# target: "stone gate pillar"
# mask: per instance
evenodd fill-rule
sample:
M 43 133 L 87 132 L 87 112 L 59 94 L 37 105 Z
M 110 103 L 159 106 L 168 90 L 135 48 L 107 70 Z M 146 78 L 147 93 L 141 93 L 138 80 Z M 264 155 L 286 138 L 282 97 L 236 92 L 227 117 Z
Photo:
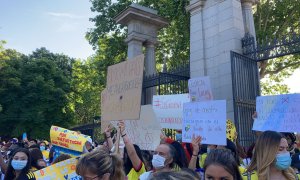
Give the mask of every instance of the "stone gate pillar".
M 211 81 L 212 90 L 214 99 L 218 100 L 225 99 L 227 102 L 227 118 L 234 120 L 233 97 L 231 65 L 230 51 L 242 52 L 241 40 L 245 33 L 244 28 L 241 3 L 241 0 L 191 0 L 187 10 L 191 12 L 190 45 L 190 70 L 191 78 L 202 76 L 209 76 Z
M 258 0 L 241 0 L 242 8 L 243 18 L 244 24 L 244 28 L 246 33 L 250 33 L 256 40 L 256 37 L 254 21 L 253 15 L 252 6 L 258 3 L 260 1 Z
M 145 76 L 156 74 L 155 49 L 157 43 L 157 34 L 160 29 L 167 26 L 168 24 L 167 20 L 157 15 L 157 11 L 137 4 L 132 4 L 115 18 L 115 21 L 120 24 L 128 26 L 128 35 L 126 41 L 125 41 L 128 45 L 128 57 L 129 59 L 141 54 L 145 51 Z M 153 95 L 155 95 L 155 88 L 148 88 L 146 91 L 146 102 L 143 102 L 143 104 L 151 104 Z M 143 49 L 145 46 L 145 50 Z

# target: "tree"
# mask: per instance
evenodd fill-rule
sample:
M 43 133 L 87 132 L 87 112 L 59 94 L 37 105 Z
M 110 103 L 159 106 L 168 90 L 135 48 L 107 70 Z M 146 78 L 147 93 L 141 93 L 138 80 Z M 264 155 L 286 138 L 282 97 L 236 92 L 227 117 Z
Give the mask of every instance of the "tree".
M 71 70 L 68 65 L 72 64 L 73 59 L 61 54 L 54 54 L 43 48 L 36 50 L 30 55 L 13 56 L 5 60 L 0 60 L 4 65 L 0 72 L 0 101 L 2 104 L 3 109 L 0 113 L 0 126 L 2 135 L 12 135 L 17 136 L 25 132 L 34 137 L 44 138 L 49 137 L 49 130 L 51 125 L 56 125 L 66 127 L 72 124 L 73 114 L 69 101 L 69 95 L 71 92 Z
M 177 67 L 179 65 L 188 62 L 189 58 L 189 21 L 190 17 L 188 12 L 184 8 L 189 4 L 188 0 L 167 1 L 159 0 L 155 1 L 151 0 L 143 0 L 138 3 L 158 10 L 158 14 L 166 18 L 170 21 L 170 25 L 166 28 L 159 32 L 158 36 L 160 43 L 157 48 L 156 55 L 156 61 L 159 63 L 163 63 L 164 56 L 167 56 L 168 60 L 168 67 L 171 68 Z M 87 38 L 94 48 L 95 49 L 100 50 L 99 42 L 103 42 L 108 36 L 115 39 L 115 44 L 111 44 L 110 48 L 115 48 L 115 46 L 119 44 L 123 44 L 126 37 L 126 29 L 122 26 L 116 24 L 113 18 L 119 13 L 130 5 L 134 1 L 130 0 L 120 0 L 115 3 L 113 3 L 110 1 L 91 0 L 92 4 L 92 11 L 100 13 L 90 21 L 95 22 L 95 28 L 91 29 L 87 34 Z M 123 53 L 127 53 L 125 48 Z M 112 54 L 112 56 L 117 56 L 117 54 Z M 109 61 L 114 60 L 111 58 L 107 58 L 111 60 Z
M 273 41 L 275 38 L 279 39 L 287 37 L 291 37 L 292 33 L 296 33 L 299 34 L 300 4 L 298 0 L 294 1 L 287 0 L 277 1 L 265 0 L 261 0 L 256 9 L 254 15 L 257 38 L 259 44 L 266 44 Z M 261 62 L 259 68 L 260 66 L 260 79 L 266 79 L 262 81 L 262 94 L 277 94 L 288 93 L 289 89 L 286 85 L 282 83 L 283 80 L 291 75 L 296 69 L 300 67 L 300 58 L 299 54 L 294 54 L 296 55 L 286 56 Z
M 170 26 L 160 31 L 158 36 L 160 43 L 157 49 L 156 58 L 158 64 L 162 63 L 164 56 L 167 56 L 168 60 L 167 65 L 169 69 L 176 67 L 188 62 L 189 56 L 189 29 L 190 25 L 189 14 L 184 8 L 189 4 L 189 0 L 177 0 L 173 1 L 155 0 L 142 0 L 138 3 L 158 10 L 159 15 L 167 18 L 170 22 Z M 299 28 L 300 5 L 299 1 L 282 0 L 282 1 L 261 0 L 254 12 L 256 31 L 259 43 L 264 43 L 267 36 L 270 39 L 277 37 L 282 37 L 287 34 L 293 29 Z M 101 55 L 99 50 L 102 48 L 99 44 L 109 35 L 110 39 L 118 37 L 118 41 L 115 39 L 116 44 L 110 44 L 109 49 L 113 48 L 121 43 L 124 43 L 126 28 L 123 27 L 116 24 L 113 18 L 132 3 L 132 0 L 119 0 L 114 3 L 110 0 L 91 0 L 92 4 L 92 11 L 99 13 L 100 14 L 90 20 L 95 23 L 95 28 L 91 29 L 87 34 L 87 38 L 94 48 L 98 50 L 96 57 Z M 299 57 L 294 56 L 289 58 L 272 60 L 263 62 L 260 67 L 260 74 L 262 79 L 268 77 L 272 80 L 279 82 L 290 75 L 295 69 L 299 67 Z M 276 84 L 275 85 L 280 93 L 285 92 L 289 90 L 283 86 Z M 113 57 L 119 54 L 109 54 L 112 56 L 105 58 L 110 62 L 114 60 Z M 263 90 L 268 88 L 267 83 L 262 83 Z M 122 52 L 126 54 L 126 49 Z

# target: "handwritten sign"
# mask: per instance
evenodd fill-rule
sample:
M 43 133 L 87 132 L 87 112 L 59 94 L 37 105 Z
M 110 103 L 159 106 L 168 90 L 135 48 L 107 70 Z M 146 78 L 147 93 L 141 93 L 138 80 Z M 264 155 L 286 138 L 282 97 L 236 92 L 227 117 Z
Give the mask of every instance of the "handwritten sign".
M 162 128 L 178 129 L 182 129 L 183 105 L 184 103 L 189 102 L 190 102 L 189 95 L 187 94 L 178 94 L 174 95 L 157 95 L 153 96 L 153 109 L 160 123 Z
M 197 102 L 211 100 L 213 100 L 212 90 L 211 89 L 211 85 L 209 77 L 205 76 L 207 77 L 200 77 L 191 79 L 190 78 L 188 82 L 189 92 L 190 98 L 192 102 L 196 101 Z
M 256 102 L 257 119 L 254 121 L 253 130 L 262 131 L 270 130 L 280 132 L 300 132 L 300 94 L 284 94 L 286 95 L 268 96 L 263 96 L 257 97 Z
M 78 160 L 76 158 L 72 158 L 55 164 L 34 172 L 35 178 L 38 180 L 50 180 L 54 179 L 69 180 L 81 180 L 82 178 L 78 175 L 76 173 L 76 164 Z
M 202 144 L 226 145 L 226 100 L 218 100 L 216 101 L 197 102 L 185 103 L 183 106 L 183 123 L 182 138 L 183 142 L 191 142 L 193 134 L 202 136 Z
M 81 134 L 77 132 L 66 129 L 56 126 L 52 126 L 50 130 L 50 136 L 51 142 L 53 145 L 61 147 L 75 151 L 82 152 L 86 141 L 89 136 Z
M 160 139 L 161 127 L 153 110 L 152 105 L 145 105 L 141 107 L 141 111 L 140 118 L 139 120 L 126 120 L 125 123 L 126 129 L 126 133 L 129 137 L 132 142 L 132 143 L 136 144 L 143 150 L 155 150 L 155 149 L 160 143 Z M 113 123 L 116 128 L 117 122 L 114 121 Z
M 141 98 L 143 77 L 144 61 L 144 56 L 140 55 L 131 60 L 128 60 L 118 64 L 108 67 L 107 80 L 107 85 L 105 90 L 101 94 L 101 105 L 102 117 L 101 117 L 103 121 L 128 119 L 132 120 L 139 119 L 140 112 Z

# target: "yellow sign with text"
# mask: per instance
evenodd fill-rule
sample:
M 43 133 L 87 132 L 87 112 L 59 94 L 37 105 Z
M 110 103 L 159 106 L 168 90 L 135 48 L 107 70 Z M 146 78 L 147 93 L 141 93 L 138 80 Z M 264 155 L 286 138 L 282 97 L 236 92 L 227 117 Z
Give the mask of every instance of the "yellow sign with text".
M 56 126 L 52 126 L 50 130 L 50 133 L 51 143 L 54 145 L 68 149 L 80 152 L 82 152 L 88 137 L 90 137 L 89 136 L 81 134 L 77 132 L 66 129 Z
M 43 169 L 34 172 L 34 173 L 36 180 L 49 180 L 53 179 L 70 180 L 81 180 L 82 178 L 76 174 L 75 169 L 76 171 L 76 164 L 78 160 L 76 158 L 72 158 L 55 164 L 47 167 Z

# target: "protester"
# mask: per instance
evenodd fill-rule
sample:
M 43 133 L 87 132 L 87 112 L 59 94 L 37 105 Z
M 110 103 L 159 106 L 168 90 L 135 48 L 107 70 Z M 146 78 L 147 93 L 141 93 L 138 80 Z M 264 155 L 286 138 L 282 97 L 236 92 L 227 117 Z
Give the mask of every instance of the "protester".
M 99 149 L 101 150 L 96 149 L 98 150 L 92 151 L 94 152 L 87 153 L 82 157 L 79 160 L 76 166 L 76 173 L 82 177 L 83 179 L 104 180 L 124 180 L 125 178 L 125 174 L 123 170 L 123 165 L 122 161 L 118 155 L 114 154 L 109 154 L 107 151 Z
M 34 171 L 42 169 L 43 168 L 39 166 L 38 163 L 39 160 L 43 160 L 43 155 L 41 151 L 39 151 L 41 150 L 36 148 L 33 148 L 29 149 L 31 160 L 31 171 L 33 171 L 34 173 Z
M 30 154 L 28 150 L 24 148 L 17 148 L 12 154 L 12 156 L 9 161 L 8 164 L 7 170 L 5 174 L 5 180 L 14 180 L 12 179 L 20 180 L 24 180 L 35 179 L 33 174 L 34 173 L 30 172 L 31 165 L 31 161 Z
M 83 153 L 87 153 L 92 151 L 93 149 L 92 143 L 93 145 L 93 143 L 91 138 L 89 137 L 88 136 L 86 143 L 85 141 L 85 145 L 83 149 Z
M 59 162 L 72 158 L 70 155 L 66 154 L 62 154 L 58 156 L 52 163 L 52 165 Z
M 292 156 L 291 166 L 294 170 L 294 171 L 297 175 L 298 179 L 300 179 L 300 153 L 297 153 Z
M 120 128 L 121 137 L 122 137 L 125 144 L 125 147 L 123 155 L 123 159 L 125 172 L 127 176 L 128 180 L 133 180 L 138 179 L 139 176 L 145 172 L 146 172 L 145 166 L 143 161 L 142 154 L 140 148 L 136 145 L 132 144 L 129 138 L 126 133 L 125 129 L 125 125 L 124 121 L 119 121 L 118 126 L 119 130 Z
M 34 145 L 37 145 L 38 143 L 36 139 L 31 139 L 28 143 L 28 147 L 30 147 Z
M 174 160 L 176 156 L 176 151 L 174 147 L 172 145 L 168 144 L 161 144 L 155 149 L 152 161 L 153 169 L 154 167 L 153 171 L 146 172 L 144 173 L 140 176 L 140 180 L 145 180 L 150 179 L 153 175 L 154 172 L 165 172 L 172 171 L 176 164 L 175 164 Z
M 204 164 L 204 174 L 205 180 L 212 180 L 210 179 L 217 180 L 224 180 L 222 179 L 231 180 L 242 180 L 242 178 L 239 171 L 238 166 L 235 159 L 230 151 L 226 149 L 215 149 L 210 152 L 207 157 Z
M 250 179 L 254 180 L 261 179 L 267 180 L 280 179 L 295 180 L 295 175 L 292 168 L 290 167 L 291 163 L 291 159 L 290 154 L 287 149 L 288 149 L 288 145 L 287 141 L 280 133 L 272 131 L 265 131 L 258 138 L 256 143 L 253 157 L 249 166 L 247 169 L 246 173 L 243 174 L 243 179 Z
M 200 176 L 196 173 L 195 172 L 188 169 L 182 169 L 181 171 L 177 171 L 161 172 L 154 173 L 152 177 L 148 180 L 200 180 Z
M 47 148 L 46 142 L 45 141 L 41 141 L 43 142 L 40 142 L 39 146 L 41 151 L 43 155 L 43 159 L 45 160 L 49 160 L 49 152 Z
M 171 143 L 171 144 L 174 148 L 176 151 L 177 156 L 175 157 L 174 161 L 178 166 L 179 167 L 174 167 L 179 170 L 179 169 L 184 168 L 188 168 L 188 162 L 185 151 L 184 150 L 182 146 L 179 142 L 175 141 Z

